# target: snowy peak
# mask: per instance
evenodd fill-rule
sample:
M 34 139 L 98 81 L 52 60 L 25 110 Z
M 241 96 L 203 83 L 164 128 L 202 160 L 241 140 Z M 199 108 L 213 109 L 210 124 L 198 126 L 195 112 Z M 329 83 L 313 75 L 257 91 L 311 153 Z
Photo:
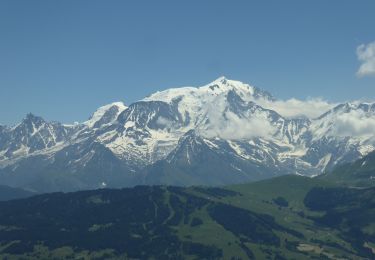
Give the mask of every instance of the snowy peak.
M 340 104 L 336 106 L 322 115 L 317 119 L 321 119 L 328 116 L 333 115 L 348 113 L 350 113 L 354 111 L 360 111 L 365 113 L 369 115 L 374 114 L 375 114 L 375 103 L 362 102 L 358 101 L 353 101 L 355 102 L 349 102 Z
M 109 124 L 114 122 L 117 118 L 120 113 L 124 111 L 127 107 L 121 102 L 115 102 L 101 107 L 97 109 L 88 121 L 84 122 L 84 125 L 88 126 L 90 128 L 100 128 L 101 126 Z
M 31 122 L 40 123 L 44 122 L 44 119 L 41 117 L 35 115 L 31 113 L 28 113 L 24 119 L 23 118 L 23 122 Z
M 273 111 L 264 109 L 255 102 L 260 99 L 265 100 L 273 100 L 272 96 L 266 92 L 239 81 L 230 80 L 224 77 L 221 77 L 206 85 L 201 87 L 190 87 L 174 88 L 159 92 L 157 92 L 138 103 L 144 102 L 145 106 L 153 107 L 155 102 L 163 102 L 164 106 L 170 107 L 171 111 L 178 120 L 174 120 L 172 115 L 163 116 L 163 119 L 167 118 L 169 124 L 179 128 L 174 130 L 182 132 L 186 132 L 191 129 L 195 129 L 201 134 L 206 137 L 224 136 L 229 138 L 244 138 L 253 137 L 259 135 L 269 134 L 275 129 L 267 124 L 260 123 L 263 121 L 275 121 L 279 119 L 280 115 Z M 154 111 L 148 113 L 148 117 L 156 118 L 163 115 Z M 241 128 L 244 129 L 240 135 L 235 133 Z M 181 122 L 177 125 L 174 121 Z M 260 129 L 265 125 L 266 129 Z M 144 108 L 142 113 L 146 113 Z
M 241 82 L 228 79 L 224 77 L 221 77 L 204 86 L 200 87 L 200 89 L 217 94 L 224 93 L 226 93 L 230 91 L 242 92 L 247 93 L 253 96 L 255 87 L 253 87 L 247 84 Z
M 42 117 L 36 116 L 32 113 L 28 113 L 21 123 L 17 125 L 13 128 L 13 132 L 18 132 L 21 134 L 30 136 L 38 132 L 42 128 L 47 125 L 47 123 Z
M 224 77 L 221 77 L 208 84 L 200 87 L 189 87 L 173 88 L 162 91 L 159 91 L 142 100 L 147 101 L 163 101 L 168 103 L 175 99 L 180 98 L 190 99 L 193 104 L 195 99 L 199 99 L 203 101 L 210 101 L 215 96 L 225 96 L 229 91 L 233 91 L 240 95 L 244 100 L 249 101 L 259 99 L 274 100 L 271 94 L 267 92 L 245 83 L 238 81 L 228 79 Z
M 222 76 L 205 86 L 201 87 L 203 89 L 209 89 L 212 91 L 221 93 L 224 92 L 226 93 L 230 91 L 233 91 L 237 93 L 246 99 L 246 96 L 250 96 L 254 99 L 265 99 L 271 101 L 275 100 L 275 98 L 269 93 L 256 87 L 250 85 L 239 81 L 227 79 L 226 77 Z
M 67 141 L 70 134 L 70 129 L 66 128 L 58 122 L 47 122 L 42 118 L 29 113 L 22 121 L 22 122 L 12 128 L 6 130 L 0 137 L 0 154 L 4 155 L 0 157 L 0 161 L 1 161 L 7 158 L 12 158 L 25 156 L 33 153 L 47 149 Z
M 315 139 L 319 139 L 328 136 L 338 138 L 347 137 L 362 140 L 362 141 L 374 138 L 375 120 L 375 103 L 352 102 L 348 103 L 344 103 L 337 106 L 324 114 L 316 120 L 314 120 L 311 129 L 314 133 Z
M 182 121 L 181 117 L 174 102 L 170 104 L 160 101 L 151 101 L 147 102 L 141 101 L 132 104 L 125 110 L 121 114 L 118 118 L 118 122 L 123 125 L 128 125 L 130 124 L 135 126 L 138 128 L 159 129 L 172 124 L 178 126 L 176 125 Z

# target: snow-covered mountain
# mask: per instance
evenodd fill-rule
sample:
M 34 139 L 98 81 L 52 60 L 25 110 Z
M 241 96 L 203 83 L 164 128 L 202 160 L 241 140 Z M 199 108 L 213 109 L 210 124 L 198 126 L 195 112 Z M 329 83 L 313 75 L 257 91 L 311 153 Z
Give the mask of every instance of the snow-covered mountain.
M 74 126 L 65 126 L 57 122 L 47 122 L 40 117 L 28 113 L 21 123 L 13 127 L 2 127 L 0 131 L 0 162 L 3 164 L 9 164 L 13 159 L 22 158 L 29 155 L 49 150 L 59 146 L 67 142 L 70 136 L 74 131 Z
M 375 149 L 375 136 L 373 132 L 375 124 L 375 104 L 357 102 L 340 104 L 323 113 L 317 118 L 299 117 L 295 118 L 283 116 L 276 106 L 279 101 L 267 92 L 244 83 L 222 77 L 204 86 L 176 88 L 158 92 L 128 106 L 118 102 L 101 107 L 86 122 L 69 125 L 46 121 L 30 114 L 19 124 L 13 127 L 0 126 L 0 183 L 15 186 L 31 188 L 40 191 L 71 190 L 111 186 L 116 187 L 140 184 L 173 184 L 180 185 L 201 184 L 216 185 L 242 182 L 262 179 L 277 175 L 292 173 L 312 176 L 331 169 L 338 164 L 355 160 Z

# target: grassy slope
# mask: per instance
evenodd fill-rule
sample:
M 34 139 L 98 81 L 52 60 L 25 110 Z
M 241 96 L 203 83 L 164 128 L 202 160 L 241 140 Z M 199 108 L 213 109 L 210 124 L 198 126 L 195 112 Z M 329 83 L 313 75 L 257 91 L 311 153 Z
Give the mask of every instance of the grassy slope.
M 239 193 L 242 195 L 233 197 L 230 196 L 219 199 L 211 198 L 214 200 L 220 201 L 234 206 L 260 213 L 268 214 L 274 217 L 276 222 L 287 228 L 293 229 L 303 234 L 304 238 L 300 239 L 282 232 L 278 233 L 282 242 L 281 248 L 275 247 L 270 247 L 254 244 L 248 244 L 252 251 L 254 252 L 257 259 L 264 259 L 269 256 L 266 250 L 271 248 L 273 252 L 278 252 L 288 259 L 299 259 L 308 258 L 308 256 L 299 254 L 297 250 L 287 250 L 288 242 L 294 241 L 311 245 L 314 250 L 309 252 L 309 256 L 314 256 L 319 258 L 321 253 L 327 256 L 348 256 L 348 253 L 333 247 L 326 246 L 321 250 L 318 243 L 310 241 L 313 239 L 337 243 L 346 248 L 351 248 L 351 246 L 340 238 L 338 233 L 322 227 L 318 227 L 307 216 L 319 216 L 319 213 L 310 211 L 304 206 L 303 199 L 310 189 L 314 187 L 331 187 L 335 185 L 322 180 L 290 175 L 271 179 L 254 183 L 237 185 L 226 187 L 228 189 Z M 210 237 L 204 236 L 206 228 L 215 225 L 209 221 L 208 227 L 194 230 L 194 239 L 198 240 L 203 243 L 216 243 L 216 237 Z M 280 196 L 286 199 L 289 203 L 289 207 L 280 207 L 272 201 Z M 231 251 L 234 247 L 228 247 L 222 239 L 218 239 L 221 243 L 222 248 Z M 225 238 L 229 236 L 222 233 L 216 233 L 219 238 Z M 236 243 L 231 240 L 232 245 Z M 312 252 L 316 249 L 317 253 Z M 285 239 L 288 241 L 286 244 Z
M 335 185 L 320 179 L 314 179 L 298 176 L 284 176 L 255 183 L 229 186 L 224 189 L 214 188 L 169 188 L 163 187 L 154 191 L 143 191 L 142 201 L 147 202 L 148 207 L 156 207 L 148 212 L 155 212 L 155 217 L 159 217 L 162 211 L 166 212 L 159 227 L 149 222 L 138 225 L 137 230 L 142 226 L 151 225 L 141 232 L 152 236 L 147 229 L 162 230 L 172 238 L 176 235 L 181 245 L 178 247 L 184 259 L 203 259 L 199 252 L 192 253 L 181 249 L 184 243 L 193 243 L 207 246 L 201 250 L 218 249 L 222 250 L 222 256 L 216 258 L 227 259 L 234 257 L 247 260 L 252 254 L 255 259 L 320 259 L 324 257 L 334 259 L 342 257 L 353 259 L 362 259 L 356 256 L 350 244 L 342 239 L 339 230 L 316 224 L 311 218 L 318 218 L 323 216 L 323 212 L 309 210 L 304 203 L 304 198 L 311 189 L 317 187 L 335 187 Z M 119 195 L 127 197 L 118 191 L 103 191 L 96 191 L 69 194 L 61 199 L 61 203 L 82 204 L 68 216 L 72 217 L 81 216 L 87 202 L 95 203 L 94 207 L 88 207 L 89 212 L 95 215 L 90 217 L 91 223 L 82 223 L 88 227 L 82 229 L 83 239 L 90 236 L 90 231 L 103 229 L 103 237 L 108 227 L 108 233 L 121 228 L 116 223 L 116 218 L 121 219 L 124 213 L 120 212 L 104 220 L 98 219 L 101 211 L 112 204 L 117 205 L 124 205 L 124 208 L 137 206 L 137 201 L 131 200 L 117 201 Z M 87 259 L 117 257 L 122 256 L 126 258 L 124 253 L 116 252 L 110 248 L 91 250 L 76 246 L 72 243 L 59 246 L 57 248 L 38 245 L 27 257 L 35 256 L 36 259 L 41 257 L 50 258 L 55 257 L 62 258 L 70 256 L 81 256 Z M 13 227 L 3 226 L 7 218 L 0 214 L 0 232 L 8 232 Z M 253 232 L 256 238 L 263 237 L 271 240 L 275 238 L 279 239 L 280 244 L 269 242 L 257 242 L 251 234 Z M 1 242 L 0 257 L 18 255 L 6 253 L 5 247 L 11 244 Z M 288 206 L 281 206 L 274 200 L 281 197 L 288 201 Z M 147 241 L 149 248 L 144 248 L 147 252 L 160 238 L 156 238 L 156 242 L 153 240 Z M 247 227 L 252 224 L 256 225 L 254 229 L 247 233 Z M 224 212 L 218 215 L 214 211 L 224 207 Z M 202 222 L 193 226 L 193 219 L 198 219 Z M 22 208 L 17 210 L 17 214 L 25 214 Z M 42 206 L 52 207 L 41 200 Z M 269 219 L 269 215 L 275 219 L 275 223 Z M 166 250 L 161 244 L 158 250 Z M 0 203 L 0 208 L 9 206 Z M 128 189 L 129 194 L 134 194 L 133 190 Z M 143 214 L 141 210 L 132 214 Z M 135 237 L 130 236 L 125 239 L 131 240 Z M 20 252 L 18 256 L 27 254 Z M 47 199 L 52 196 L 44 195 Z M 162 193 L 162 198 L 157 197 Z M 20 205 L 29 201 L 25 200 Z M 9 214 L 14 214 L 11 209 Z M 225 223 L 225 218 L 230 220 Z M 142 215 L 138 219 L 143 219 Z

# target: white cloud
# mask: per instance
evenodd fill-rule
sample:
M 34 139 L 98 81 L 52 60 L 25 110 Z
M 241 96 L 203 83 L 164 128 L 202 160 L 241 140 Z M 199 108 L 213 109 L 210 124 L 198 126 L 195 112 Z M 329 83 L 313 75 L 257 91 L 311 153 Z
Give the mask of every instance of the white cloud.
M 201 135 L 207 138 L 211 138 L 218 137 L 229 140 L 237 140 L 250 139 L 258 137 L 269 137 L 275 134 L 277 131 L 276 127 L 271 124 L 264 113 L 261 112 L 257 113 L 257 112 L 245 117 L 240 117 L 234 113 L 227 109 L 226 99 L 217 99 L 211 104 L 207 104 L 206 111 L 206 118 L 208 121 L 198 129 Z M 284 101 L 271 101 L 263 99 L 257 99 L 256 103 L 265 108 L 273 110 L 285 117 L 290 117 L 305 116 L 309 118 L 315 118 L 326 112 L 336 105 L 327 102 L 321 99 L 312 99 L 304 101 L 295 99 L 291 99 Z
M 363 44 L 357 47 L 357 51 L 356 51 L 358 59 L 361 63 L 360 67 L 357 72 L 357 76 L 362 77 L 364 76 L 375 75 L 375 42 L 374 42 L 367 44 Z
M 338 116 L 334 124 L 334 134 L 340 136 L 347 137 L 345 136 L 358 137 L 370 137 L 374 135 L 375 123 L 375 118 L 367 114 L 363 111 L 354 110 L 349 113 L 345 113 Z
M 226 115 L 228 122 L 221 130 L 219 134 L 224 139 L 230 139 L 234 140 L 249 139 L 256 137 L 265 137 L 272 136 L 276 130 L 268 121 L 261 118 L 255 117 L 248 119 L 240 118 L 233 113 L 227 111 Z
M 237 115 L 230 111 L 225 111 L 224 116 L 220 113 L 211 113 L 209 118 L 210 122 L 207 128 L 199 130 L 203 137 L 209 138 L 218 137 L 223 139 L 230 140 L 236 140 L 251 139 L 257 137 L 261 137 L 272 136 L 276 130 L 266 119 L 255 116 L 251 118 L 241 118 L 237 116 Z
M 268 101 L 270 100 L 257 100 L 256 102 L 260 105 L 265 108 L 270 109 L 275 111 L 284 117 L 292 118 L 297 117 L 305 116 L 311 119 L 316 118 L 335 106 L 337 104 L 330 103 L 324 100 L 319 98 L 315 98 L 306 100 L 300 100 L 294 98 L 287 100 Z
M 161 127 L 165 127 L 168 128 L 172 127 L 173 123 L 173 122 L 168 119 L 161 116 L 160 115 L 157 119 L 156 123 Z

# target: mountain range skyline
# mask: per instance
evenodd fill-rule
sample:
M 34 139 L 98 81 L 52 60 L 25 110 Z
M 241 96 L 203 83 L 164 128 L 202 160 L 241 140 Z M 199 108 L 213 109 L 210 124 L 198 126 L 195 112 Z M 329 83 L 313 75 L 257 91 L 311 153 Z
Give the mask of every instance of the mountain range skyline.
M 100 1 L 93 1 L 89 4 L 70 0 L 54 5 L 45 0 L 27 1 L 5 1 L 0 2 L 0 32 L 2 36 L 0 47 L 0 89 L 0 124 L 12 125 L 19 121 L 30 111 L 47 119 L 67 123 L 84 121 L 97 107 L 117 101 L 131 104 L 156 91 L 185 85 L 200 86 L 222 75 L 245 82 L 269 91 L 282 100 L 297 99 L 321 98 L 330 103 L 340 103 L 353 99 L 374 99 L 374 36 L 371 24 L 375 23 L 372 11 L 375 7 L 373 0 L 365 0 L 358 4 L 354 2 L 343 3 L 339 1 L 304 3 L 293 0 L 271 3 L 239 1 L 234 5 L 225 1 L 208 1 L 203 3 L 195 0 L 182 4 L 169 0 L 158 3 L 146 3 L 115 1 L 108 5 Z
M 355 102 L 336 104 L 328 104 L 318 100 L 306 101 L 280 101 L 268 92 L 245 83 L 221 77 L 203 86 L 174 88 L 156 92 L 127 106 L 120 102 L 111 103 L 97 109 L 89 120 L 75 124 L 65 124 L 47 121 L 30 113 L 18 124 L 12 127 L 0 126 L 0 183 L 34 191 L 65 191 L 106 187 L 126 187 L 142 184 L 187 185 L 224 185 L 264 179 L 286 174 L 314 176 L 330 171 L 339 165 L 359 159 L 375 149 L 375 139 L 373 133 L 375 126 L 375 103 Z
M 126 102 L 126 97 L 117 99 L 105 104 L 101 104 L 97 109 L 87 115 L 85 120 L 75 120 L 66 122 L 51 118 L 47 118 L 33 111 L 29 111 L 25 113 L 22 119 L 26 118 L 28 114 L 35 116 L 42 117 L 51 122 L 59 122 L 65 125 L 73 125 L 88 122 L 94 117 L 97 112 L 100 116 L 100 111 L 114 105 L 121 106 L 123 110 L 132 104 L 141 101 L 146 100 L 151 96 L 171 90 L 179 92 L 178 91 L 188 88 L 198 89 L 202 86 L 206 86 L 222 80 L 229 80 L 233 82 L 238 82 L 255 88 L 265 93 L 269 96 L 269 100 L 258 100 L 259 104 L 274 110 L 286 118 L 301 118 L 306 117 L 310 119 L 314 119 L 331 109 L 340 104 L 351 103 L 355 104 L 360 103 L 374 103 L 375 99 L 368 98 L 343 100 L 342 102 L 331 102 L 323 97 L 308 97 L 305 99 L 299 99 L 292 97 L 289 99 L 279 99 L 271 93 L 265 88 L 260 88 L 251 84 L 231 79 L 225 76 L 220 76 L 215 79 L 203 85 L 199 86 L 188 85 L 186 86 L 177 86 L 169 88 L 160 89 L 153 93 L 151 93 L 140 99 L 132 102 Z M 9 124 L 0 122 L 0 126 L 4 126 L 13 127 L 19 123 L 19 120 Z
M 307 112 L 305 112 L 309 118 L 313 118 L 315 116 L 309 116 L 312 114 L 317 116 L 327 108 L 331 108 L 341 103 L 359 102 L 362 103 L 370 103 L 375 101 L 375 97 L 363 96 L 362 98 L 354 99 L 349 98 L 341 100 L 331 100 L 322 96 L 309 96 L 298 98 L 291 96 L 288 98 L 282 99 L 278 99 L 280 105 L 283 103 L 291 107 L 289 111 L 285 111 L 286 107 L 284 108 L 279 108 L 285 113 L 284 116 L 288 117 L 292 117 L 296 114 L 298 114 L 298 111 L 293 112 L 293 108 L 297 110 L 302 108 L 298 106 L 302 104 L 307 104 L 309 108 L 315 108 L 319 110 Z M 25 108 L 26 114 L 25 112 L 21 117 L 17 119 L 17 117 L 6 121 L 0 121 L 0 125 L 7 126 L 14 126 L 21 120 L 29 113 L 35 115 L 40 116 L 50 121 L 58 121 L 65 124 L 70 124 L 81 123 L 90 119 L 93 114 L 92 111 L 96 109 L 94 109 L 85 116 L 81 115 L 81 119 L 73 119 L 60 120 L 52 116 L 48 116 L 44 110 L 44 112 L 40 112 Z M 105 106 L 109 104 L 117 103 L 121 103 L 124 105 L 129 105 L 138 101 L 142 100 L 143 98 L 136 100 L 128 100 L 126 96 L 119 95 L 120 97 L 108 100 L 110 101 L 106 103 L 102 102 L 96 105 L 96 108 Z M 197 87 L 197 86 L 191 85 L 177 86 L 171 87 L 172 88 Z M 265 87 L 256 87 L 268 92 L 268 89 Z M 159 92 L 170 88 L 160 88 L 162 89 L 156 90 L 156 92 Z M 216 80 L 223 78 L 229 78 L 224 76 L 218 76 Z M 51 104 L 46 108 L 47 110 L 55 106 Z M 146 96 L 152 95 L 154 93 L 150 93 Z M 255 86 L 251 84 L 251 82 L 250 85 Z

